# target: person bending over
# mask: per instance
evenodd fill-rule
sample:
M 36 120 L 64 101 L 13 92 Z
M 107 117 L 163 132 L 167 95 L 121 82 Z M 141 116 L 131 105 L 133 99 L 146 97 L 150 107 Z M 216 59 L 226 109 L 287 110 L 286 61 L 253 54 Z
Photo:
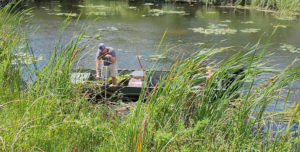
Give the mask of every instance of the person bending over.
M 96 55 L 96 78 L 97 80 L 100 79 L 100 72 L 104 73 L 103 74 L 103 75 L 107 75 L 107 78 L 112 77 L 112 82 L 115 86 L 117 84 L 117 80 L 116 78 L 118 74 L 117 67 L 116 53 L 112 47 L 107 47 L 103 44 L 105 43 L 100 43 L 99 46 L 98 51 Z M 100 60 L 103 60 L 104 65 L 102 66 L 107 66 L 107 71 L 100 71 L 100 64 L 101 64 Z

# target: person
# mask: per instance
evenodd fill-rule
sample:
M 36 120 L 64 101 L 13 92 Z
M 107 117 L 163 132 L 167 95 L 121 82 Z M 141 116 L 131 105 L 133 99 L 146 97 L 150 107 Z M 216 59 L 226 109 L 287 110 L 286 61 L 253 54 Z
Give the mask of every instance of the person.
M 100 43 L 99 46 L 98 51 L 96 55 L 96 78 L 97 80 L 100 79 L 100 72 L 103 72 L 103 74 L 107 74 L 107 78 L 110 77 L 112 77 L 112 82 L 115 86 L 117 84 L 117 80 L 116 78 L 118 73 L 117 68 L 117 63 L 115 50 L 111 47 L 107 47 L 103 44 L 105 43 Z M 100 67 L 101 61 L 99 60 L 103 60 L 104 65 L 102 66 L 107 66 L 107 71 L 100 71 Z

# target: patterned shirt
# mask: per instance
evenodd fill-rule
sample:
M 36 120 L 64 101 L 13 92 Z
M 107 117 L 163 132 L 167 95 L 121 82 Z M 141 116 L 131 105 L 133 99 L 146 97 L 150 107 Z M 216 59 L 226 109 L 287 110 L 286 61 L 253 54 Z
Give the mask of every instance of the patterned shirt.
M 98 50 L 97 54 L 96 55 L 96 60 L 104 60 L 104 65 L 106 66 L 108 66 L 113 63 L 111 62 L 106 58 L 103 56 L 108 55 L 106 54 L 113 56 L 111 57 L 116 57 L 116 55 L 115 50 L 111 47 L 106 47 L 106 48 L 108 52 L 104 54 L 101 50 Z

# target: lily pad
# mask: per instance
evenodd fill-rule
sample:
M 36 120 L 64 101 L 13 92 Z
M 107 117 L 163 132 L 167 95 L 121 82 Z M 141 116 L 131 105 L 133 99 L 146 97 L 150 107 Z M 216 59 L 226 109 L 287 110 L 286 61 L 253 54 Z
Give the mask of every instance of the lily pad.
M 29 59 L 34 62 L 36 62 L 44 59 L 42 58 L 44 57 L 40 56 L 38 57 L 30 57 Z
M 165 14 L 173 14 L 186 15 L 186 12 L 184 11 L 176 11 L 173 10 L 169 11 L 164 11 Z
M 75 13 L 47 13 L 50 15 L 64 16 L 66 16 L 75 17 L 79 15 Z
M 224 27 L 228 27 L 228 24 L 217 24 L 217 26 Z
M 275 25 L 272 27 L 277 28 L 287 28 L 287 26 L 285 25 L 277 24 L 279 25 Z
M 151 3 L 145 3 L 144 5 L 147 6 L 151 6 L 155 4 Z
M 206 13 L 208 14 L 215 14 L 217 13 L 213 11 L 209 11 L 209 12 Z
M 150 57 L 152 61 L 156 61 L 166 59 L 168 58 L 164 55 L 151 55 Z
M 215 24 L 209 24 L 211 25 L 207 26 L 207 28 L 212 29 L 217 29 L 219 27 Z
M 251 21 L 248 21 L 244 22 L 240 22 L 243 24 L 253 24 L 255 22 Z
M 86 35 L 84 35 L 83 38 L 92 38 L 92 36 Z
M 220 22 L 224 23 L 231 23 L 233 21 L 229 20 L 225 20 Z
M 33 16 L 35 15 L 31 12 L 27 12 L 26 14 L 25 12 L 25 15 L 29 16 Z
M 136 7 L 132 6 L 127 8 L 132 9 L 134 10 L 138 8 Z
M 110 7 L 103 5 L 77 5 L 78 7 L 85 8 L 90 8 L 103 9 L 109 9 Z
M 152 9 L 150 10 L 149 11 L 149 15 L 152 16 L 160 16 L 168 14 L 173 14 L 184 15 L 188 15 L 185 11 L 181 11 L 167 10 L 156 9 Z
M 205 28 L 200 27 L 198 28 L 189 28 L 194 32 L 196 32 L 209 35 L 211 34 L 220 35 L 230 34 L 234 34 L 238 31 L 235 29 L 225 28 L 221 28 L 217 29 L 209 28 L 205 29 Z
M 27 56 L 27 54 L 25 53 L 20 52 L 22 53 L 17 53 L 14 55 L 18 58 L 23 58 Z
M 240 30 L 241 32 L 246 33 L 256 33 L 260 31 L 260 29 L 251 28 L 247 28 L 247 29 Z
M 234 46 L 229 46 L 227 47 L 223 47 L 215 48 L 212 50 L 219 52 L 227 51 L 232 49 Z
M 284 20 L 289 21 L 297 19 L 297 16 L 294 14 L 285 14 L 281 15 L 279 14 L 275 14 L 275 18 L 279 20 Z
M 207 45 L 208 44 L 200 42 L 198 43 L 193 44 L 200 47 L 203 47 Z
M 108 30 L 114 31 L 118 31 L 119 29 L 115 27 L 107 27 Z
M 300 48 L 298 48 L 292 45 L 288 44 L 285 44 L 285 43 L 281 45 L 280 48 L 285 51 L 288 51 L 292 53 L 300 53 Z
M 23 53 L 19 53 L 15 54 L 17 59 L 13 60 L 12 63 L 13 64 L 18 64 L 16 63 L 25 64 L 27 65 L 35 63 L 41 60 L 43 60 L 43 57 L 42 56 L 36 57 L 34 57 L 30 55 Z
M 118 49 L 119 52 L 129 53 L 133 52 L 131 51 L 121 49 Z
M 228 27 L 228 25 L 226 24 L 209 24 L 209 26 L 207 26 L 207 28 L 212 29 L 217 29 L 221 27 Z
M 149 10 L 149 15 L 152 16 L 160 16 L 164 14 L 164 11 L 159 9 L 153 9 Z
M 92 15 L 99 16 L 107 16 L 109 15 L 105 12 L 88 12 L 87 15 L 92 16 Z
M 101 40 L 101 36 L 99 35 L 94 35 L 94 39 L 99 40 Z

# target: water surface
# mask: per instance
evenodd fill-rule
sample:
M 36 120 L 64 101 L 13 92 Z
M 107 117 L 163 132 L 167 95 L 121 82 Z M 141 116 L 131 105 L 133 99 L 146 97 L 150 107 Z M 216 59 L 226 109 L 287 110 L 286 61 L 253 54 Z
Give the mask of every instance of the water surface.
M 43 57 L 44 60 L 39 62 L 39 66 L 43 66 L 47 61 L 50 56 L 59 36 L 59 28 L 63 20 L 68 16 L 73 16 L 74 20 L 79 15 L 81 15 L 79 22 L 76 25 L 72 24 L 67 28 L 62 37 L 63 43 L 68 41 L 75 32 L 79 32 L 83 26 L 86 31 L 86 35 L 80 47 L 86 47 L 85 51 L 80 55 L 80 60 L 76 66 L 93 69 L 95 68 L 94 60 L 97 49 L 97 45 L 101 42 L 116 49 L 117 55 L 118 65 L 120 69 L 139 69 L 139 65 L 136 56 L 138 55 L 142 57 L 143 66 L 147 68 L 153 67 L 161 69 L 166 69 L 171 64 L 176 56 L 187 56 L 195 52 L 203 51 L 203 48 L 233 47 L 240 48 L 247 45 L 251 46 L 261 41 L 262 46 L 274 30 L 277 25 L 278 29 L 272 40 L 272 44 L 268 49 L 268 53 L 274 53 L 264 61 L 271 65 L 277 69 L 282 69 L 294 60 L 300 57 L 300 23 L 299 19 L 292 21 L 277 20 L 271 13 L 250 10 L 212 7 L 208 8 L 202 6 L 186 4 L 160 3 L 141 3 L 121 1 L 77 0 L 62 0 L 60 1 L 30 1 L 25 4 L 33 10 L 32 16 L 26 26 L 30 32 L 31 44 L 36 54 Z M 223 60 L 236 52 L 232 50 L 217 55 L 213 58 L 218 61 Z M 300 82 L 296 82 L 293 91 L 295 94 L 291 100 L 299 99 L 300 95 Z M 165 54 L 167 58 L 159 62 L 153 60 L 152 56 Z M 159 50 L 158 47 L 163 34 L 167 30 L 167 34 Z M 277 110 L 282 110 L 285 104 L 283 103 L 278 103 Z M 259 79 L 266 79 L 268 76 L 262 75 Z M 167 51 L 163 50 L 167 45 Z M 271 110 L 275 106 L 270 106 Z M 299 65 L 299 61 L 295 64 Z

